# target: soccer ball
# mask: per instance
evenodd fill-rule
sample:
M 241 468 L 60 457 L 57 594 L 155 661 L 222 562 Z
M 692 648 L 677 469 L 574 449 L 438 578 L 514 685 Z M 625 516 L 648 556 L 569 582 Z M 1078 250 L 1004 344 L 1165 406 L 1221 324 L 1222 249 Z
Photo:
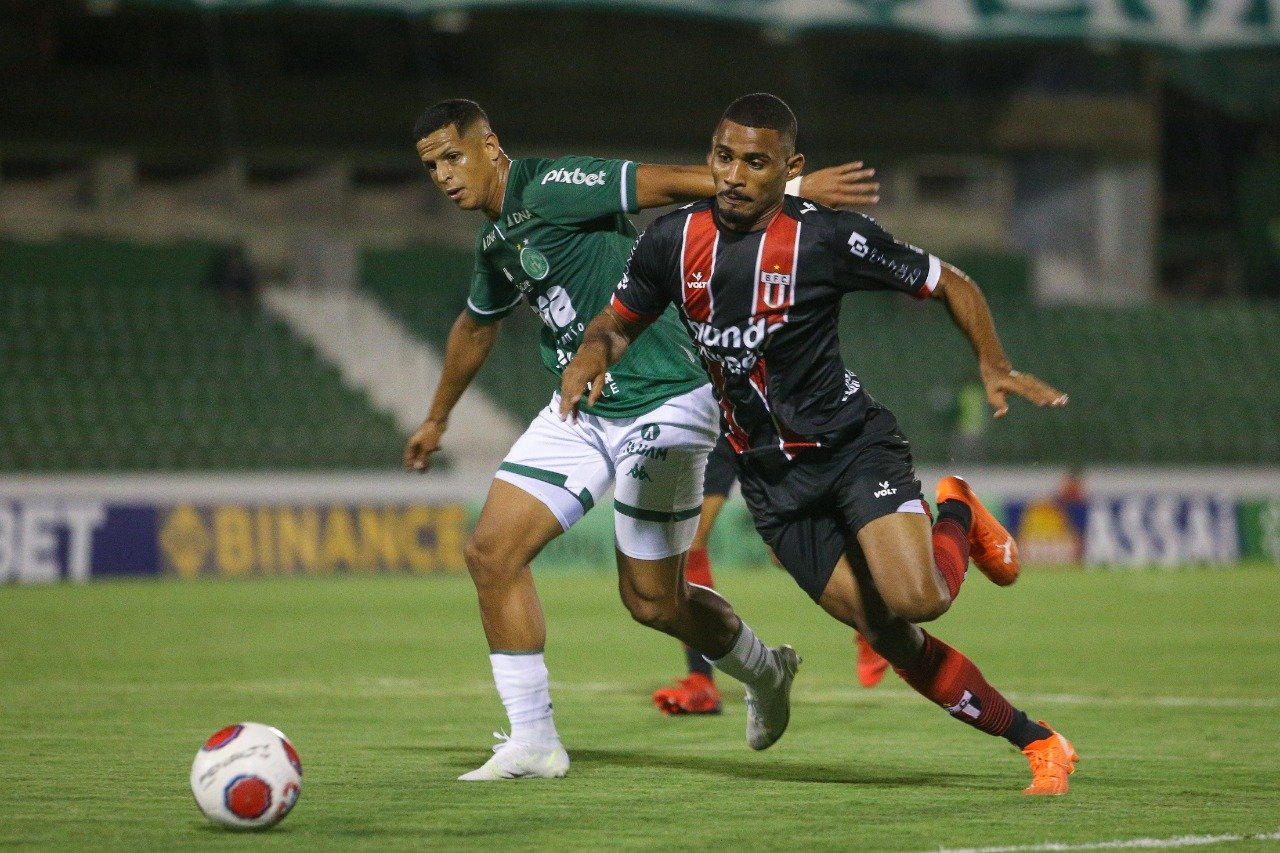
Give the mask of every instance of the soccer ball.
M 192 791 L 200 810 L 212 821 L 231 828 L 254 829 L 270 827 L 285 817 L 296 803 L 301 788 L 302 768 L 297 751 L 280 730 L 259 723 L 245 722 L 226 727 L 213 734 L 198 751 L 192 766 L 190 780 Z

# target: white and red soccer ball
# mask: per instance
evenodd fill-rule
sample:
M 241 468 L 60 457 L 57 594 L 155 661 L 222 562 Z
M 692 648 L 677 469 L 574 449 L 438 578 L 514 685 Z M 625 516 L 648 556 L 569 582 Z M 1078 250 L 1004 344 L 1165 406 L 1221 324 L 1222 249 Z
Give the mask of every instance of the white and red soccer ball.
M 229 726 L 213 734 L 198 751 L 192 766 L 190 779 L 192 791 L 199 808 L 212 821 L 232 828 L 255 829 L 270 827 L 285 817 L 295 804 L 301 790 L 302 768 L 298 753 L 284 734 L 277 729 L 260 723 L 246 722 Z

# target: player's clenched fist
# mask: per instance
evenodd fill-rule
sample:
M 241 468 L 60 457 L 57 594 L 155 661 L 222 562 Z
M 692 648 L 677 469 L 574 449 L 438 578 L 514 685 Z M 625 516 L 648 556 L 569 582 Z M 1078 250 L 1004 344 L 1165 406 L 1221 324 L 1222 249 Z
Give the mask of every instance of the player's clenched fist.
M 425 472 L 429 469 L 432 455 L 440 450 L 441 439 L 445 430 L 445 424 L 427 418 L 407 442 L 404 457 L 405 468 L 410 471 Z

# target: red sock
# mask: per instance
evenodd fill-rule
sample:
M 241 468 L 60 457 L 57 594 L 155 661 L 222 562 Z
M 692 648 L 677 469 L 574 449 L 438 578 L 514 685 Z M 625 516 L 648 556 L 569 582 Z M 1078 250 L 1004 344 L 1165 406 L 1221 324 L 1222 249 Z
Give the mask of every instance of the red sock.
M 895 670 L 910 686 L 927 698 L 945 708 L 953 717 L 982 731 L 997 736 L 1004 736 L 1013 722 L 1015 710 L 1001 694 L 987 683 L 975 665 L 961 653 L 926 632 L 924 646 L 918 659 L 907 668 Z
M 714 584 L 707 549 L 703 548 L 690 549 L 685 569 L 685 578 L 687 582 L 714 589 Z
M 944 578 L 953 601 L 956 597 L 966 574 L 969 558 L 970 545 L 967 531 L 953 517 L 942 515 L 932 529 L 932 540 L 935 564 Z

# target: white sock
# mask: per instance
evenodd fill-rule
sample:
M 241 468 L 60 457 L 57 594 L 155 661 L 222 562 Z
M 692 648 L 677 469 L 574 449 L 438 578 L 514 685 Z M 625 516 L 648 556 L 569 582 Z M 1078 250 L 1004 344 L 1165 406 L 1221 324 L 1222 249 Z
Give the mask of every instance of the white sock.
M 773 654 L 759 639 L 748 625 L 744 621 L 737 639 L 727 654 L 721 658 L 714 660 L 708 659 L 714 666 L 750 687 L 769 689 L 776 687 L 782 675 Z
M 531 654 L 515 654 L 491 653 L 490 658 L 495 683 L 510 723 L 512 739 L 528 743 L 559 743 L 559 737 L 554 724 L 549 689 L 549 676 L 542 652 Z

